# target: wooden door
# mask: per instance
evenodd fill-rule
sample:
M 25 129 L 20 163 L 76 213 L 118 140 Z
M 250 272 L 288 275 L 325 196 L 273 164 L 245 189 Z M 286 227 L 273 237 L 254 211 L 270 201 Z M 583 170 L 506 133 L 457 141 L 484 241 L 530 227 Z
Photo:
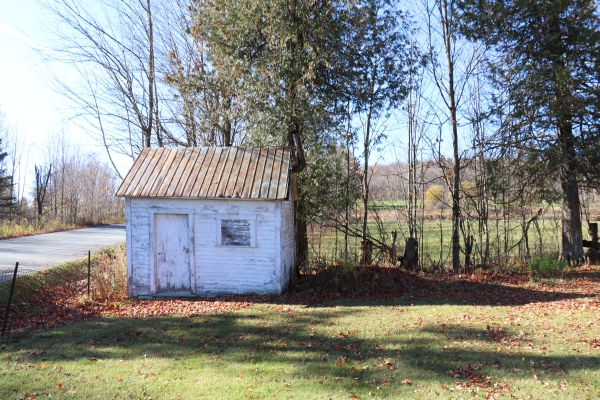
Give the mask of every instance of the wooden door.
M 184 214 L 160 214 L 155 214 L 154 245 L 156 293 L 174 293 L 191 294 L 190 266 L 190 242 L 188 220 L 188 215 Z

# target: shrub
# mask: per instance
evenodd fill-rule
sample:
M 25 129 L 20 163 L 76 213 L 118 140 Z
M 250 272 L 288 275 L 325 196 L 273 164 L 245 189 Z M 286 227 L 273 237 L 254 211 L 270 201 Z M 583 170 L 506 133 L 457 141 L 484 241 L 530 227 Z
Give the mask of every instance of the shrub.
M 564 271 L 567 266 L 566 262 L 558 259 L 558 254 L 554 253 L 555 254 L 543 254 L 537 255 L 532 258 L 529 263 L 529 268 L 531 276 L 549 277 L 560 275 Z
M 438 206 L 443 204 L 444 196 L 444 190 L 442 186 L 438 185 L 431 185 L 427 190 L 425 194 L 425 204 L 430 207 Z

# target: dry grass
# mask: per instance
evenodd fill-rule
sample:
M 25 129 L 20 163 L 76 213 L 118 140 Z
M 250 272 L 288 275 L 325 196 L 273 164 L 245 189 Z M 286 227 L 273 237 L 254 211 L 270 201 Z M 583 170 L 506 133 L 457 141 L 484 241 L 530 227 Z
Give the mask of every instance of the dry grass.
M 37 220 L 31 221 L 22 220 L 24 221 L 3 222 L 0 226 L 0 239 L 5 239 L 53 232 L 82 228 L 84 226 L 80 226 L 73 224 L 66 224 L 59 221 L 39 221 Z
M 78 224 L 64 223 L 58 220 L 47 221 L 43 218 L 41 221 L 35 220 L 31 221 L 23 220 L 10 222 L 6 221 L 0 223 L 0 239 L 6 239 L 40 234 L 79 229 L 94 226 L 94 224 Z M 119 219 L 114 219 L 98 225 L 106 225 L 123 223 L 123 220 Z
M 120 245 L 112 248 L 107 251 L 100 254 L 93 264 L 91 270 L 91 293 L 94 300 L 102 301 L 113 300 L 121 300 L 127 298 L 126 271 L 126 254 L 124 245 Z

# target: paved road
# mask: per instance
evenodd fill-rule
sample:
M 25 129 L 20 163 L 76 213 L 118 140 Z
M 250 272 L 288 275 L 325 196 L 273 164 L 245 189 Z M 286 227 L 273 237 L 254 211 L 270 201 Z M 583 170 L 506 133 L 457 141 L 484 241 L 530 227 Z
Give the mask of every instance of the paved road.
M 31 270 L 40 270 L 66 262 L 76 260 L 83 257 L 87 257 L 87 250 L 96 251 L 103 247 L 109 247 L 116 244 L 125 242 L 125 225 L 104 226 L 44 234 L 10 239 L 0 240 L 0 269 L 13 268 L 16 262 L 19 262 L 19 268 Z

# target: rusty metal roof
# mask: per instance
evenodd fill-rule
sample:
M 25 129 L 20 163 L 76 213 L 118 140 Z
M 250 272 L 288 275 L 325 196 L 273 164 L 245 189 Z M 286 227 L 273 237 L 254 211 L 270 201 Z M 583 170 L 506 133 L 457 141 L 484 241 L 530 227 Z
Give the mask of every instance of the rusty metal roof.
M 288 185 L 291 172 L 291 149 L 287 147 L 208 147 L 204 148 L 144 148 L 136 160 L 115 195 L 125 197 L 162 197 L 207 198 L 268 199 L 266 200 L 286 199 L 288 195 Z

